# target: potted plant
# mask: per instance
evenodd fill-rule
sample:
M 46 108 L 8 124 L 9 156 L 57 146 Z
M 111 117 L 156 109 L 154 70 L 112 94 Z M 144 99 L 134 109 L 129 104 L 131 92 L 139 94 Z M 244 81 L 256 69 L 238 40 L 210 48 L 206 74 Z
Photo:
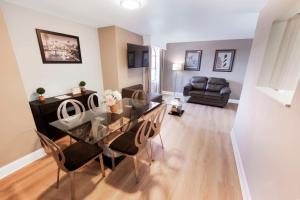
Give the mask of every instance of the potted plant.
M 122 98 L 121 94 L 118 91 L 106 90 L 104 92 L 104 98 L 103 103 L 104 103 L 110 108 L 111 112 L 115 113 L 116 112 L 118 111 L 120 106 L 120 102 Z
M 45 97 L 42 95 L 45 93 L 45 89 L 41 87 L 40 87 L 36 89 L 36 92 L 39 96 L 39 100 L 40 102 L 44 102 L 45 101 Z
M 86 86 L 86 82 L 84 81 L 80 81 L 79 86 L 81 88 L 81 92 L 85 93 L 84 92 L 86 91 L 85 86 Z

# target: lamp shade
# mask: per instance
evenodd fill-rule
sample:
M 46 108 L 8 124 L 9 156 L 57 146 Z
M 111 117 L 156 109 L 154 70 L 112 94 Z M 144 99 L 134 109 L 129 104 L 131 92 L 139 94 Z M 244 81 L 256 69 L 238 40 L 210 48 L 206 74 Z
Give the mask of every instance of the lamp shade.
M 178 71 L 182 70 L 182 64 L 178 63 L 174 63 L 172 66 L 172 70 L 174 71 Z

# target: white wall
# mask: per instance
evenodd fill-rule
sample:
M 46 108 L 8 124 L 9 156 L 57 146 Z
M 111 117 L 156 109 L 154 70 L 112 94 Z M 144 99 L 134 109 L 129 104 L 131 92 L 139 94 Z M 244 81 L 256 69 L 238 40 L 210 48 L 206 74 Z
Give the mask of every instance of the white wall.
M 12 4 L 5 3 L 2 7 L 12 42 L 13 47 L 21 74 L 28 100 L 36 98 L 34 93 L 36 88 L 41 86 L 46 89 L 46 97 L 58 95 L 70 92 L 72 87 L 76 87 L 81 80 L 87 81 L 87 89 L 99 91 L 103 89 L 101 64 L 100 59 L 100 54 L 98 36 L 96 28 L 76 23 L 57 17 L 41 13 L 25 8 L 16 6 Z M 82 64 L 43 64 L 42 61 L 35 31 L 36 28 L 73 35 L 79 36 L 82 58 Z
M 285 107 L 280 103 L 263 93 L 256 88 L 260 75 L 261 70 L 265 67 L 263 64 L 263 60 L 272 23 L 285 13 L 297 3 L 299 4 L 299 0 L 269 0 L 266 6 L 262 11 L 260 15 L 247 70 L 240 102 L 234 127 L 233 132 L 237 142 L 251 194 L 253 200 L 293 200 L 300 199 L 300 160 L 299 156 L 300 152 L 300 83 L 298 86 L 294 99 L 290 108 Z

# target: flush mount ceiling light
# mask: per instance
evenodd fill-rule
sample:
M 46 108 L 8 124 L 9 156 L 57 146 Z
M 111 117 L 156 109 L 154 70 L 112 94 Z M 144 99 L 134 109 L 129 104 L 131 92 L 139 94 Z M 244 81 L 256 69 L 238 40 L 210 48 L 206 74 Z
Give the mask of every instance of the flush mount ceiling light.
M 127 9 L 134 10 L 132 9 L 136 9 L 141 6 L 141 2 L 138 0 L 121 0 L 120 5 L 121 3 L 121 6 Z

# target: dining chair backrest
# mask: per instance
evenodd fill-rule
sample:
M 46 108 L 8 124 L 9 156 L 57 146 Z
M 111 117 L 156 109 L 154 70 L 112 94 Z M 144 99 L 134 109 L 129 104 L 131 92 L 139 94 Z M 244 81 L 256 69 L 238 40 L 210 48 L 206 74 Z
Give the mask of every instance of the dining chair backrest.
M 148 119 L 144 120 L 142 124 L 139 128 L 136 134 L 135 139 L 135 145 L 138 149 L 139 150 L 143 148 L 147 143 L 147 141 L 149 137 L 151 130 L 152 125 L 154 121 L 154 114 L 152 114 Z
M 143 100 L 147 100 L 147 96 L 145 92 L 142 90 L 135 90 L 133 93 L 131 98 L 134 99 Z
M 64 166 L 65 161 L 65 157 L 60 147 L 56 144 L 53 141 L 43 134 L 37 131 L 36 132 L 40 140 L 41 144 L 43 148 L 47 154 L 52 156 L 57 164 L 58 166 L 58 167 L 67 172 L 68 171 Z
M 83 117 L 83 113 L 85 112 L 85 108 L 83 104 L 79 101 L 74 99 L 70 99 L 62 102 L 59 106 L 57 110 L 57 116 L 60 121 L 71 121 L 77 119 L 82 119 Z M 67 107 L 70 103 L 74 109 L 75 112 L 74 115 L 69 115 Z
M 99 98 L 97 94 L 95 93 L 94 93 L 90 95 L 88 99 L 88 106 L 89 110 L 92 110 L 98 107 L 99 103 L 97 102 L 97 105 L 96 102 L 94 101 L 99 101 L 98 100 Z
M 167 108 L 167 105 L 166 104 L 162 104 L 158 109 L 158 110 L 154 115 L 154 123 L 152 125 L 152 129 L 154 130 L 155 134 L 154 136 L 158 133 L 160 132 L 161 126 L 163 122 Z

